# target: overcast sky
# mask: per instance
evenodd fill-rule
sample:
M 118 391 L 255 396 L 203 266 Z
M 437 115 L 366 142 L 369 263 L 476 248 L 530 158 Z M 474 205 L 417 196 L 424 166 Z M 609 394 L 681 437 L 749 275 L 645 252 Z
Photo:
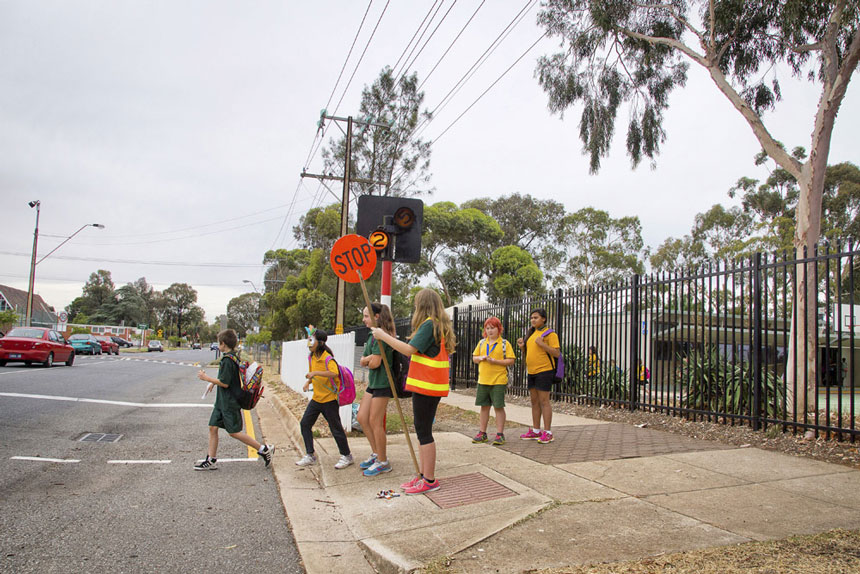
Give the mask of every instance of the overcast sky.
M 261 289 L 264 251 L 274 248 L 293 248 L 292 227 L 310 207 L 335 201 L 315 180 L 299 181 L 314 140 L 319 113 L 335 90 L 329 113 L 357 114 L 361 90 L 401 56 L 433 3 L 429 0 L 391 1 L 382 17 L 385 1 L 374 0 L 339 85 L 334 87 L 368 4 L 365 0 L 269 1 L 0 1 L 0 191 L 3 237 L 0 249 L 0 283 L 27 290 L 35 215 L 27 202 L 41 200 L 39 255 L 44 255 L 86 223 L 104 224 L 105 230 L 88 227 L 36 268 L 36 291 L 59 311 L 79 294 L 91 271 L 109 269 L 117 287 L 143 276 L 160 290 L 178 281 L 194 286 L 210 321 L 224 312 L 229 299 L 250 290 L 245 278 Z M 668 136 L 654 171 L 646 163 L 633 172 L 623 148 L 626 111 L 620 114 L 615 147 L 598 175 L 591 176 L 577 135 L 580 110 L 572 110 L 562 119 L 547 112 L 547 99 L 534 77 L 536 58 L 556 50 L 556 40 L 543 40 L 439 139 L 440 135 L 541 36 L 535 5 L 421 135 L 435 141 L 431 163 L 433 194 L 426 202 L 522 193 L 562 201 L 569 212 L 591 205 L 615 216 L 639 216 L 646 244 L 655 249 L 666 237 L 688 234 L 695 215 L 716 203 L 732 204 L 725 193 L 740 176 L 767 177 L 751 160 L 760 147 L 746 124 L 704 74 L 693 66 L 687 87 L 673 94 L 665 125 Z M 528 2 L 524 0 L 486 1 L 453 47 L 452 42 L 480 2 L 446 0 L 421 44 L 450 7 L 450 12 L 409 69 L 424 79 L 450 45 L 451 49 L 424 85 L 426 109 L 434 108 Z M 789 147 L 808 146 L 818 95 L 817 89 L 782 75 L 784 102 L 764 120 L 774 136 Z M 829 163 L 858 162 L 858 87 L 855 79 L 842 106 L 834 134 Z M 322 156 L 317 152 L 307 166 L 309 172 L 321 172 Z

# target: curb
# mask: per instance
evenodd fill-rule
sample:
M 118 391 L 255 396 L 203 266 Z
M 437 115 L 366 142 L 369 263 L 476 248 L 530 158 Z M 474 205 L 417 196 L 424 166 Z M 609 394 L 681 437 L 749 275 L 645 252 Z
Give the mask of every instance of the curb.
M 356 539 L 347 526 L 348 537 L 336 542 L 352 547 L 352 550 L 345 549 L 341 557 L 348 561 L 351 573 L 356 574 L 384 573 L 388 574 L 413 572 L 419 565 L 415 565 L 410 568 L 405 568 L 397 561 L 384 556 L 386 549 L 379 552 L 372 551 L 361 541 Z M 321 555 L 322 549 L 318 543 L 300 541 L 296 538 L 296 547 L 300 555 L 307 574 L 331 574 L 334 566 L 343 566 L 338 559 L 333 565 L 330 554 Z M 300 422 L 279 396 L 274 394 L 266 397 L 293 447 L 300 453 L 304 452 L 304 442 L 301 436 Z M 282 491 L 283 487 L 279 480 L 278 486 L 284 508 L 291 526 L 296 523 L 298 510 L 294 507 L 291 509 Z M 318 464 L 307 468 L 312 474 L 321 492 L 327 491 L 321 478 L 322 466 Z M 291 461 L 280 462 L 284 459 L 276 460 L 275 464 L 293 465 Z M 365 568 L 358 562 L 359 556 L 365 559 Z M 319 445 L 318 450 L 325 452 Z M 301 516 L 306 521 L 309 517 Z M 341 517 L 340 522 L 346 524 Z M 294 531 L 294 537 L 298 534 Z

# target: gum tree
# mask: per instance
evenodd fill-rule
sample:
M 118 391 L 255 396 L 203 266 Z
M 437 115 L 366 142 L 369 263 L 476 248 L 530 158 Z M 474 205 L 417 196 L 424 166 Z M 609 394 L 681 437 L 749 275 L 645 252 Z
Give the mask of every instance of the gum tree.
M 561 112 L 578 103 L 582 105 L 580 136 L 594 173 L 609 150 L 619 108 L 628 103 L 626 147 L 634 167 L 645 157 L 653 162 L 665 137 L 663 118 L 673 89 L 684 86 L 690 64 L 703 67 L 719 90 L 747 123 L 767 155 L 796 179 L 799 189 L 793 245 L 799 260 L 812 249 L 820 235 L 822 198 L 832 132 L 849 83 L 860 59 L 860 39 L 858 31 L 858 4 L 856 0 L 661 0 L 547 0 L 538 20 L 550 36 L 560 37 L 565 51 L 540 59 L 537 71 L 540 84 L 548 94 L 550 111 Z M 811 128 L 808 159 L 802 161 L 789 154 L 769 132 L 763 116 L 782 100 L 778 72 L 786 68 L 793 75 L 821 87 L 817 109 L 810 110 Z M 790 346 L 788 387 L 793 388 L 795 370 L 807 384 L 807 393 L 798 393 L 798 409 L 801 413 L 814 403 L 815 357 L 805 349 L 816 349 L 815 285 L 807 283 L 800 272 Z M 794 344 L 798 332 L 805 334 L 806 344 Z

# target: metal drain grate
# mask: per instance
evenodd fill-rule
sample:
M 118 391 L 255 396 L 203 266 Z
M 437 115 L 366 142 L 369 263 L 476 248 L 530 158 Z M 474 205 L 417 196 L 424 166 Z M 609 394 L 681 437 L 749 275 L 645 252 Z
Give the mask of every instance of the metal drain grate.
M 471 473 L 471 474 L 439 479 L 441 486 L 440 490 L 427 493 L 426 496 L 442 509 L 450 508 L 498 499 L 517 495 L 517 493 L 489 478 L 480 473 Z
M 89 442 L 112 443 L 116 443 L 121 439 L 123 435 L 121 434 L 93 433 L 86 433 L 77 441 L 82 442 Z

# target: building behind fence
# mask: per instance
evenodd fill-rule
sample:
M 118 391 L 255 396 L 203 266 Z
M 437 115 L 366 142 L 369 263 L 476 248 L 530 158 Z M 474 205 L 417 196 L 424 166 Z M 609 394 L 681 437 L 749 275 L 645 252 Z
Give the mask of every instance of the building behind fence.
M 468 387 L 477 383 L 477 366 L 471 360 L 472 351 L 480 339 L 484 321 L 490 316 L 500 317 L 506 338 L 513 343 L 527 331 L 531 310 L 544 307 L 549 315 L 548 325 L 558 332 L 567 368 L 565 379 L 553 389 L 554 400 L 652 410 L 687 418 L 764 428 L 774 425 L 793 432 L 811 430 L 853 441 L 859 435 L 856 419 L 860 351 L 857 346 L 859 309 L 854 303 L 856 249 L 817 250 L 802 259 L 758 254 L 737 263 L 719 263 L 693 272 L 636 275 L 620 283 L 561 291 L 546 296 L 454 309 L 452 318 L 458 338 L 457 351 L 452 359 L 452 383 Z M 791 337 L 792 326 L 799 331 L 802 325 L 792 313 L 800 277 L 816 286 L 816 324 L 807 324 L 810 333 L 800 332 Z M 816 365 L 815 381 L 807 381 L 803 367 L 787 374 L 788 356 L 807 343 L 807 333 L 816 344 L 814 349 L 804 349 Z M 517 361 L 508 392 L 527 396 L 524 361 Z M 796 397 L 808 387 L 814 389 L 813 401 L 805 412 L 798 412 Z M 592 346 L 597 351 L 589 364 L 588 351 Z

